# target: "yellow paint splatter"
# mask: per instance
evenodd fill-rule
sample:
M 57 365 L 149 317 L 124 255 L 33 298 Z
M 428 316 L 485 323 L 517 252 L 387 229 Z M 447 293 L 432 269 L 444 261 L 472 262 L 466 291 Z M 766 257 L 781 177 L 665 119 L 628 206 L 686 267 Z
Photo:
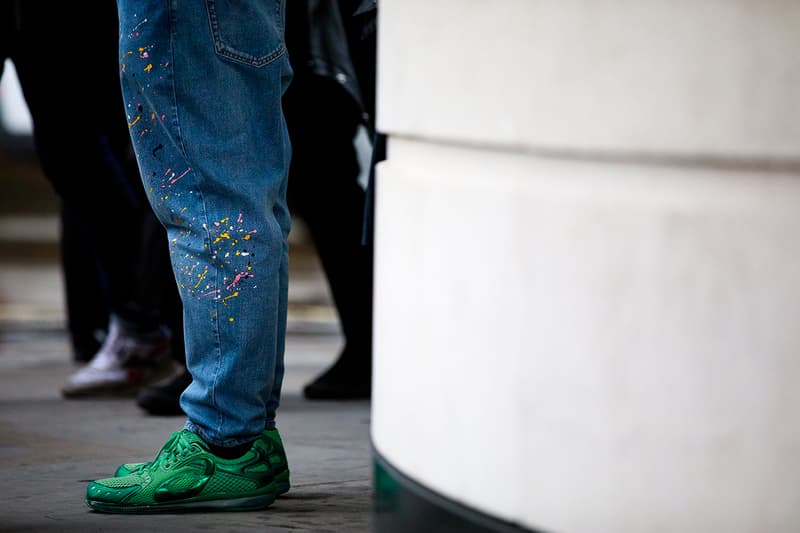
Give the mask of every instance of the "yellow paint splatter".
M 229 320 L 229 322 L 234 322 L 234 317 L 230 317 Z
M 145 72 L 147 72 L 151 71 L 153 67 L 152 64 L 148 64 L 144 69 Z
M 220 234 L 220 236 L 215 239 L 213 243 L 215 244 L 217 243 L 224 238 L 230 239 L 230 235 L 226 232 L 224 232 Z
M 198 274 L 198 282 L 195 284 L 194 288 L 196 288 L 200 285 L 202 281 L 206 276 L 208 272 L 208 267 L 206 267 L 204 271 L 202 273 Z
M 245 240 L 250 240 L 250 235 L 246 235 L 242 238 Z
M 141 119 L 141 115 L 138 115 L 133 121 L 128 123 L 129 127 L 134 125 Z
M 232 298 L 238 297 L 239 293 L 238 292 L 238 290 L 230 295 L 225 297 L 222 299 L 223 303 Z

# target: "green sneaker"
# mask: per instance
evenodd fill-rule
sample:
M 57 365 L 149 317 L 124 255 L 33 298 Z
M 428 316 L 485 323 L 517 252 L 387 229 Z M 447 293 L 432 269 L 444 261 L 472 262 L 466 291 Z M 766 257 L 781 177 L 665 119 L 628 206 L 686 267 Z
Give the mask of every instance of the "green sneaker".
M 257 439 L 249 451 L 239 458 L 231 460 L 220 458 L 211 453 L 203 440 L 194 433 L 184 429 L 174 433 L 162 448 L 153 461 L 124 476 L 101 479 L 89 483 L 86 490 L 86 504 L 94 510 L 111 513 L 156 513 L 161 512 L 223 510 L 236 511 L 263 509 L 271 504 L 276 498 L 276 483 L 272 472 L 267 439 Z
M 270 450 L 268 455 L 275 479 L 276 485 L 276 491 L 278 496 L 282 495 L 289 491 L 290 487 L 290 473 L 287 458 L 280 434 L 277 429 L 273 429 L 264 431 L 261 436 Z M 145 467 L 151 463 L 127 463 L 119 466 L 114 474 L 114 477 L 121 477 L 129 475 Z

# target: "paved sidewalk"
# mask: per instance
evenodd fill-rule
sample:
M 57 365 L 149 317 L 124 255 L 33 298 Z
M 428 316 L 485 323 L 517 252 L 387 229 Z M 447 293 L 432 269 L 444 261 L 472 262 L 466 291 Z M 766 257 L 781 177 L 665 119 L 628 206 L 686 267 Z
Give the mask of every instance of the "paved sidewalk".
M 369 438 L 370 402 L 309 402 L 301 396 L 301 387 L 336 358 L 341 344 L 337 320 L 318 264 L 312 252 L 298 244 L 291 261 L 290 300 L 283 403 L 277 417 L 290 463 L 292 490 L 266 510 L 246 513 L 211 513 L 135 516 L 102 514 L 91 511 L 83 502 L 87 481 L 112 474 L 119 463 L 150 460 L 172 431 L 182 427 L 183 417 L 150 417 L 138 408 L 133 399 L 67 400 L 60 397 L 60 387 L 74 369 L 64 326 L 63 293 L 61 275 L 53 248 L 53 235 L 46 234 L 39 254 L 27 235 L 24 247 L 10 238 L 0 238 L 0 343 L 0 532 L 19 531 L 33 532 L 222 531 L 260 531 L 367 532 L 371 530 L 372 494 L 372 458 Z
M 242 513 L 213 513 L 142 516 L 107 515 L 93 512 L 82 502 L 87 480 L 110 475 L 119 463 L 150 459 L 171 432 L 181 427 L 183 417 L 154 417 L 144 414 L 131 399 L 85 400 L 63 400 L 58 392 L 64 379 L 73 370 L 64 333 L 60 329 L 39 326 L 0 331 L 0 527 L 0 531 L 189 531 L 204 530 L 234 532 L 250 530 L 363 532 L 370 530 L 372 479 L 368 402 L 311 402 L 301 398 L 300 387 L 330 361 L 340 344 L 338 333 L 290 334 L 287 343 L 287 374 L 285 396 L 278 418 L 292 471 L 292 490 L 265 511 Z

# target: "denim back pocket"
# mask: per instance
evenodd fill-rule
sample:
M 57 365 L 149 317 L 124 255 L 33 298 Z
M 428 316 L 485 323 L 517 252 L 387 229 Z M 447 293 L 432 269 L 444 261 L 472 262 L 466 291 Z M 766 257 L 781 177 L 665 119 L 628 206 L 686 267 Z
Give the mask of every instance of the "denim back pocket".
M 264 67 L 285 53 L 283 0 L 205 0 L 216 53 L 231 60 L 255 67 Z

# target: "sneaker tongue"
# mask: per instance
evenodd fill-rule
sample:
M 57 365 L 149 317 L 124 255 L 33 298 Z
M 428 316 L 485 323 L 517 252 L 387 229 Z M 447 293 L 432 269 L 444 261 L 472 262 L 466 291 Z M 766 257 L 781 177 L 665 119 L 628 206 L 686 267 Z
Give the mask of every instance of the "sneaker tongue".
M 209 445 L 198 435 L 186 429 L 184 429 L 176 433 L 176 440 L 172 447 L 173 449 L 179 446 L 181 450 L 196 445 L 206 451 L 210 451 Z
M 156 460 L 157 460 L 166 454 L 170 454 L 178 447 L 183 448 L 191 444 L 191 438 L 194 434 L 185 429 L 173 433 L 156 455 Z
M 158 453 L 157 456 L 161 455 L 164 451 L 170 448 L 174 442 L 179 436 L 179 432 L 174 432 L 161 448 Z
M 185 429 L 178 432 L 174 433 L 162 448 L 154 462 L 169 464 L 182 455 L 196 443 L 201 446 L 206 447 L 200 437 Z

